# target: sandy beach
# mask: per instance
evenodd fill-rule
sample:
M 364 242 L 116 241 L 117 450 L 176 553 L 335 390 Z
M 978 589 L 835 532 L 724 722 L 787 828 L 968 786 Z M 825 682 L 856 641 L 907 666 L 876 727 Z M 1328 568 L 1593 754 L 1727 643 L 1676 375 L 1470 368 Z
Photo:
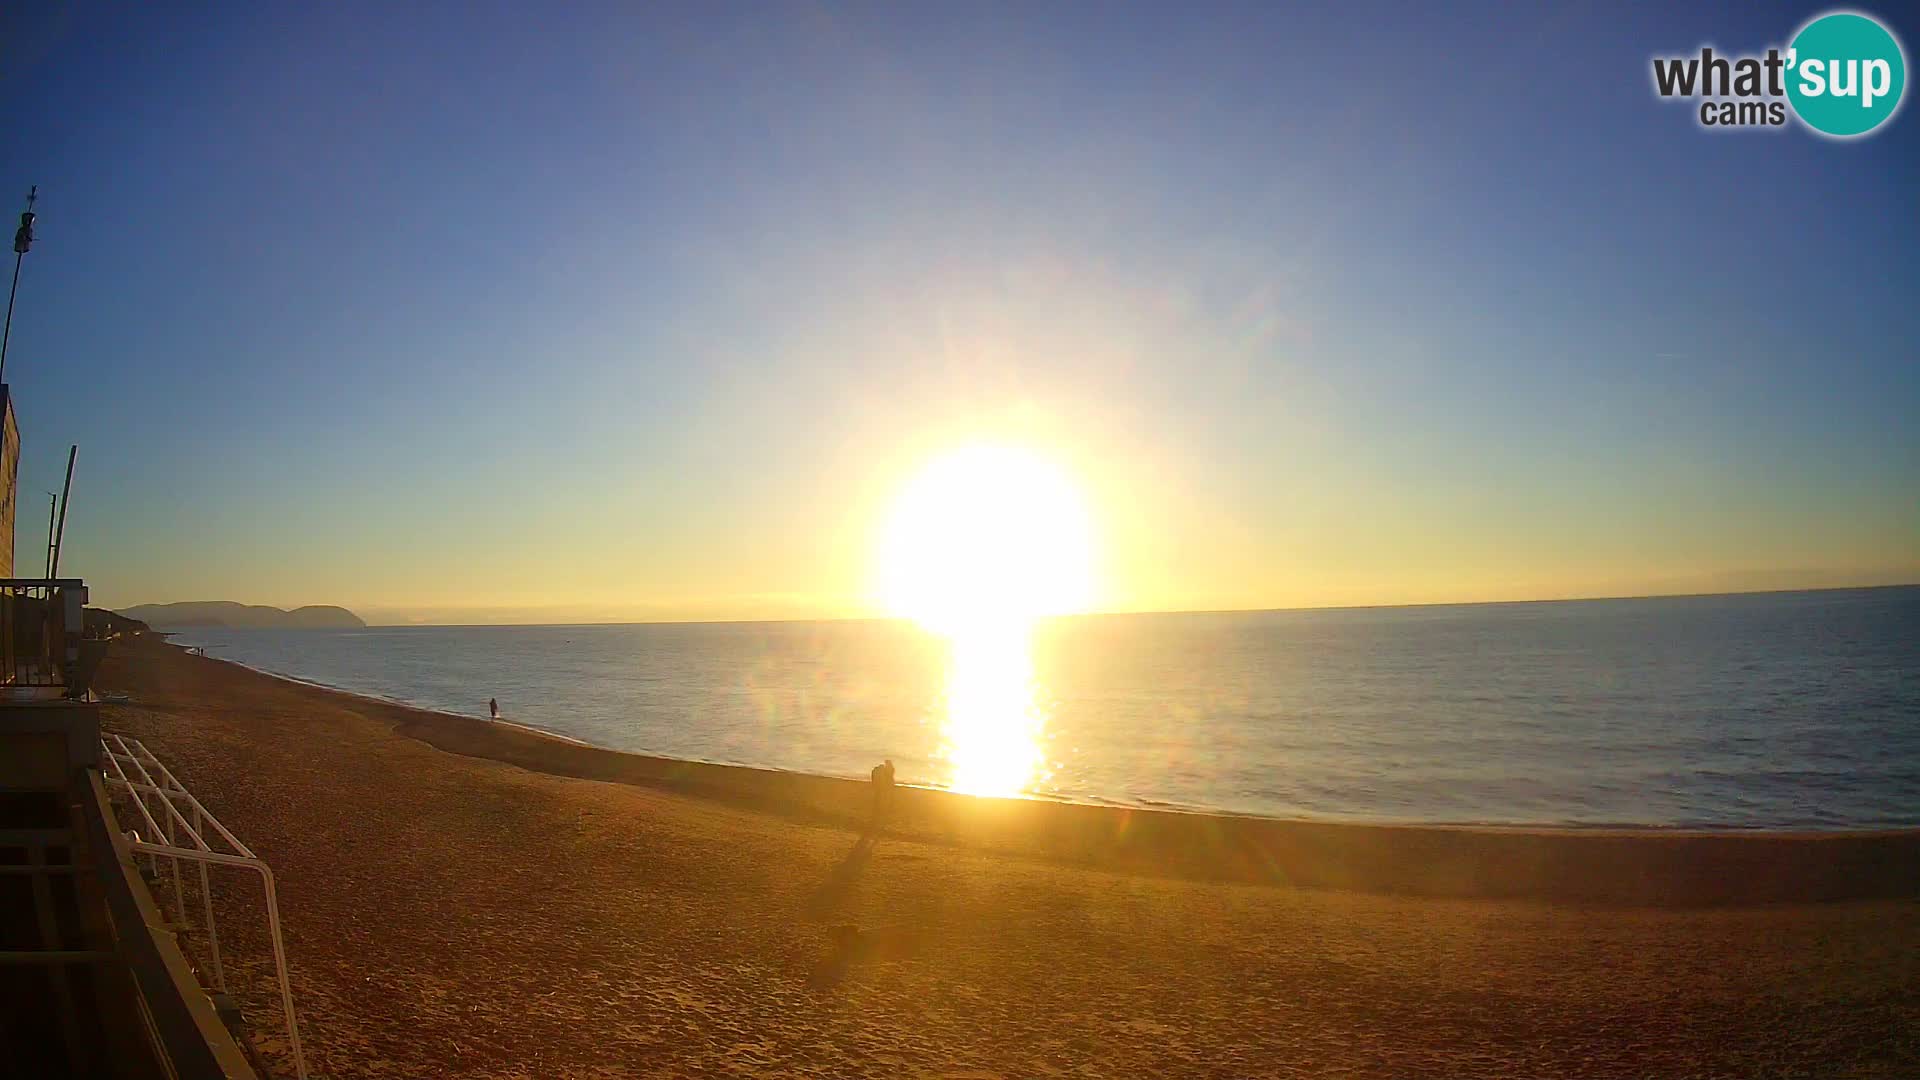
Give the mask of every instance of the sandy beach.
M 1378 828 L 1205 818 L 903 792 L 893 829 L 862 844 L 865 784 L 639 758 L 275 679 L 149 641 L 114 648 L 98 681 L 131 701 L 103 709 L 107 728 L 141 738 L 275 869 L 311 1071 L 325 1077 L 795 1076 L 1904 1077 L 1920 1075 L 1920 910 L 1915 835 L 1793 837 Z M 267 1058 L 284 1069 L 263 934 L 237 881 L 222 928 Z

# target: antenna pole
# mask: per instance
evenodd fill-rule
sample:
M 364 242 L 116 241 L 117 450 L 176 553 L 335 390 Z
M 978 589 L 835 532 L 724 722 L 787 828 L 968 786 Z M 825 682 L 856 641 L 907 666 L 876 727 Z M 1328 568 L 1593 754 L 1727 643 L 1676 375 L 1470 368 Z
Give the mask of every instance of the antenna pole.
M 46 578 L 51 579 L 53 575 L 53 561 L 55 526 L 55 516 L 59 503 L 58 493 L 48 492 L 50 499 L 49 528 L 45 556 Z
M 70 493 L 75 459 L 77 455 L 77 445 L 72 445 L 70 449 L 69 461 L 60 506 L 60 510 L 52 557 L 49 579 L 57 578 L 61 547 L 64 535 L 64 523 L 67 509 L 70 503 Z
M 10 329 L 22 260 L 32 241 L 33 206 L 37 198 L 37 184 L 30 191 L 27 201 L 27 208 L 21 217 L 21 225 L 15 236 L 16 264 L 11 284 L 4 329 L 0 331 L 0 383 L 4 383 L 4 373 L 7 344 L 10 338 Z

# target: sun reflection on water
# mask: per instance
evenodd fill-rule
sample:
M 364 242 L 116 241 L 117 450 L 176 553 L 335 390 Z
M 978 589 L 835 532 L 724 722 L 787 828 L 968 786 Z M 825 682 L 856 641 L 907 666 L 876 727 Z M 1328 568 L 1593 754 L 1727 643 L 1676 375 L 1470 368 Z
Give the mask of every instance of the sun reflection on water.
M 876 595 L 890 613 L 912 619 L 947 643 L 947 665 L 941 753 L 949 765 L 952 789 L 980 795 L 1015 795 L 1046 779 L 1041 742 L 1046 717 L 1036 690 L 1032 648 L 1036 623 L 1045 617 L 1087 611 L 1095 591 L 1093 521 L 1073 476 L 1046 455 L 1018 446 L 978 444 L 958 448 L 925 464 L 900 493 L 881 532 L 876 561 Z
M 1035 689 L 1031 621 L 1011 619 L 977 624 L 947 634 L 949 648 L 942 753 L 951 766 L 950 787 L 955 791 L 984 796 L 1017 795 L 1044 778 L 1041 739 L 1045 720 Z

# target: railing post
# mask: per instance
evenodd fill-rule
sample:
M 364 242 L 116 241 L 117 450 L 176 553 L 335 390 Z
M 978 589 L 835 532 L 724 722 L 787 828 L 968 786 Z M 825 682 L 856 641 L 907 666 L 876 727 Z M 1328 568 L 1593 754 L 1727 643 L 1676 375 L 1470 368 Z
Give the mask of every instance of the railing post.
M 221 993 L 227 992 L 217 930 L 214 917 L 210 889 L 208 864 L 202 860 L 198 863 L 200 888 L 202 892 L 203 912 L 216 984 Z M 196 832 L 201 832 L 205 826 L 202 811 L 196 802 L 194 810 Z
M 180 926 L 184 929 L 190 926 L 185 907 L 179 858 L 175 856 L 171 860 L 172 879 L 176 902 L 175 909 L 178 915 Z M 177 847 L 174 821 L 170 813 L 160 821 L 167 847 Z M 164 805 L 167 801 L 163 794 L 160 798 Z
M 305 1080 L 306 1068 L 295 1017 L 286 956 L 278 917 L 276 892 L 271 871 L 265 864 L 256 861 L 255 865 L 263 877 L 270 937 L 274 951 L 285 1020 L 297 1075 Z

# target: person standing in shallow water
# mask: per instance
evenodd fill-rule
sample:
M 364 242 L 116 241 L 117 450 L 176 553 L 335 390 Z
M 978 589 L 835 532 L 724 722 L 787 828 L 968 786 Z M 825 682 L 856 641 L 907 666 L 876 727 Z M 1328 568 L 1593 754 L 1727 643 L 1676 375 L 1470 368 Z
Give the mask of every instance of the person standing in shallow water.
M 871 774 L 874 791 L 873 796 L 872 829 L 877 830 L 883 826 L 892 809 L 894 790 L 895 768 L 891 759 L 885 759 L 883 763 L 874 767 Z
M 491 719 L 497 720 L 500 714 L 497 699 L 490 698 L 489 702 L 490 716 Z

